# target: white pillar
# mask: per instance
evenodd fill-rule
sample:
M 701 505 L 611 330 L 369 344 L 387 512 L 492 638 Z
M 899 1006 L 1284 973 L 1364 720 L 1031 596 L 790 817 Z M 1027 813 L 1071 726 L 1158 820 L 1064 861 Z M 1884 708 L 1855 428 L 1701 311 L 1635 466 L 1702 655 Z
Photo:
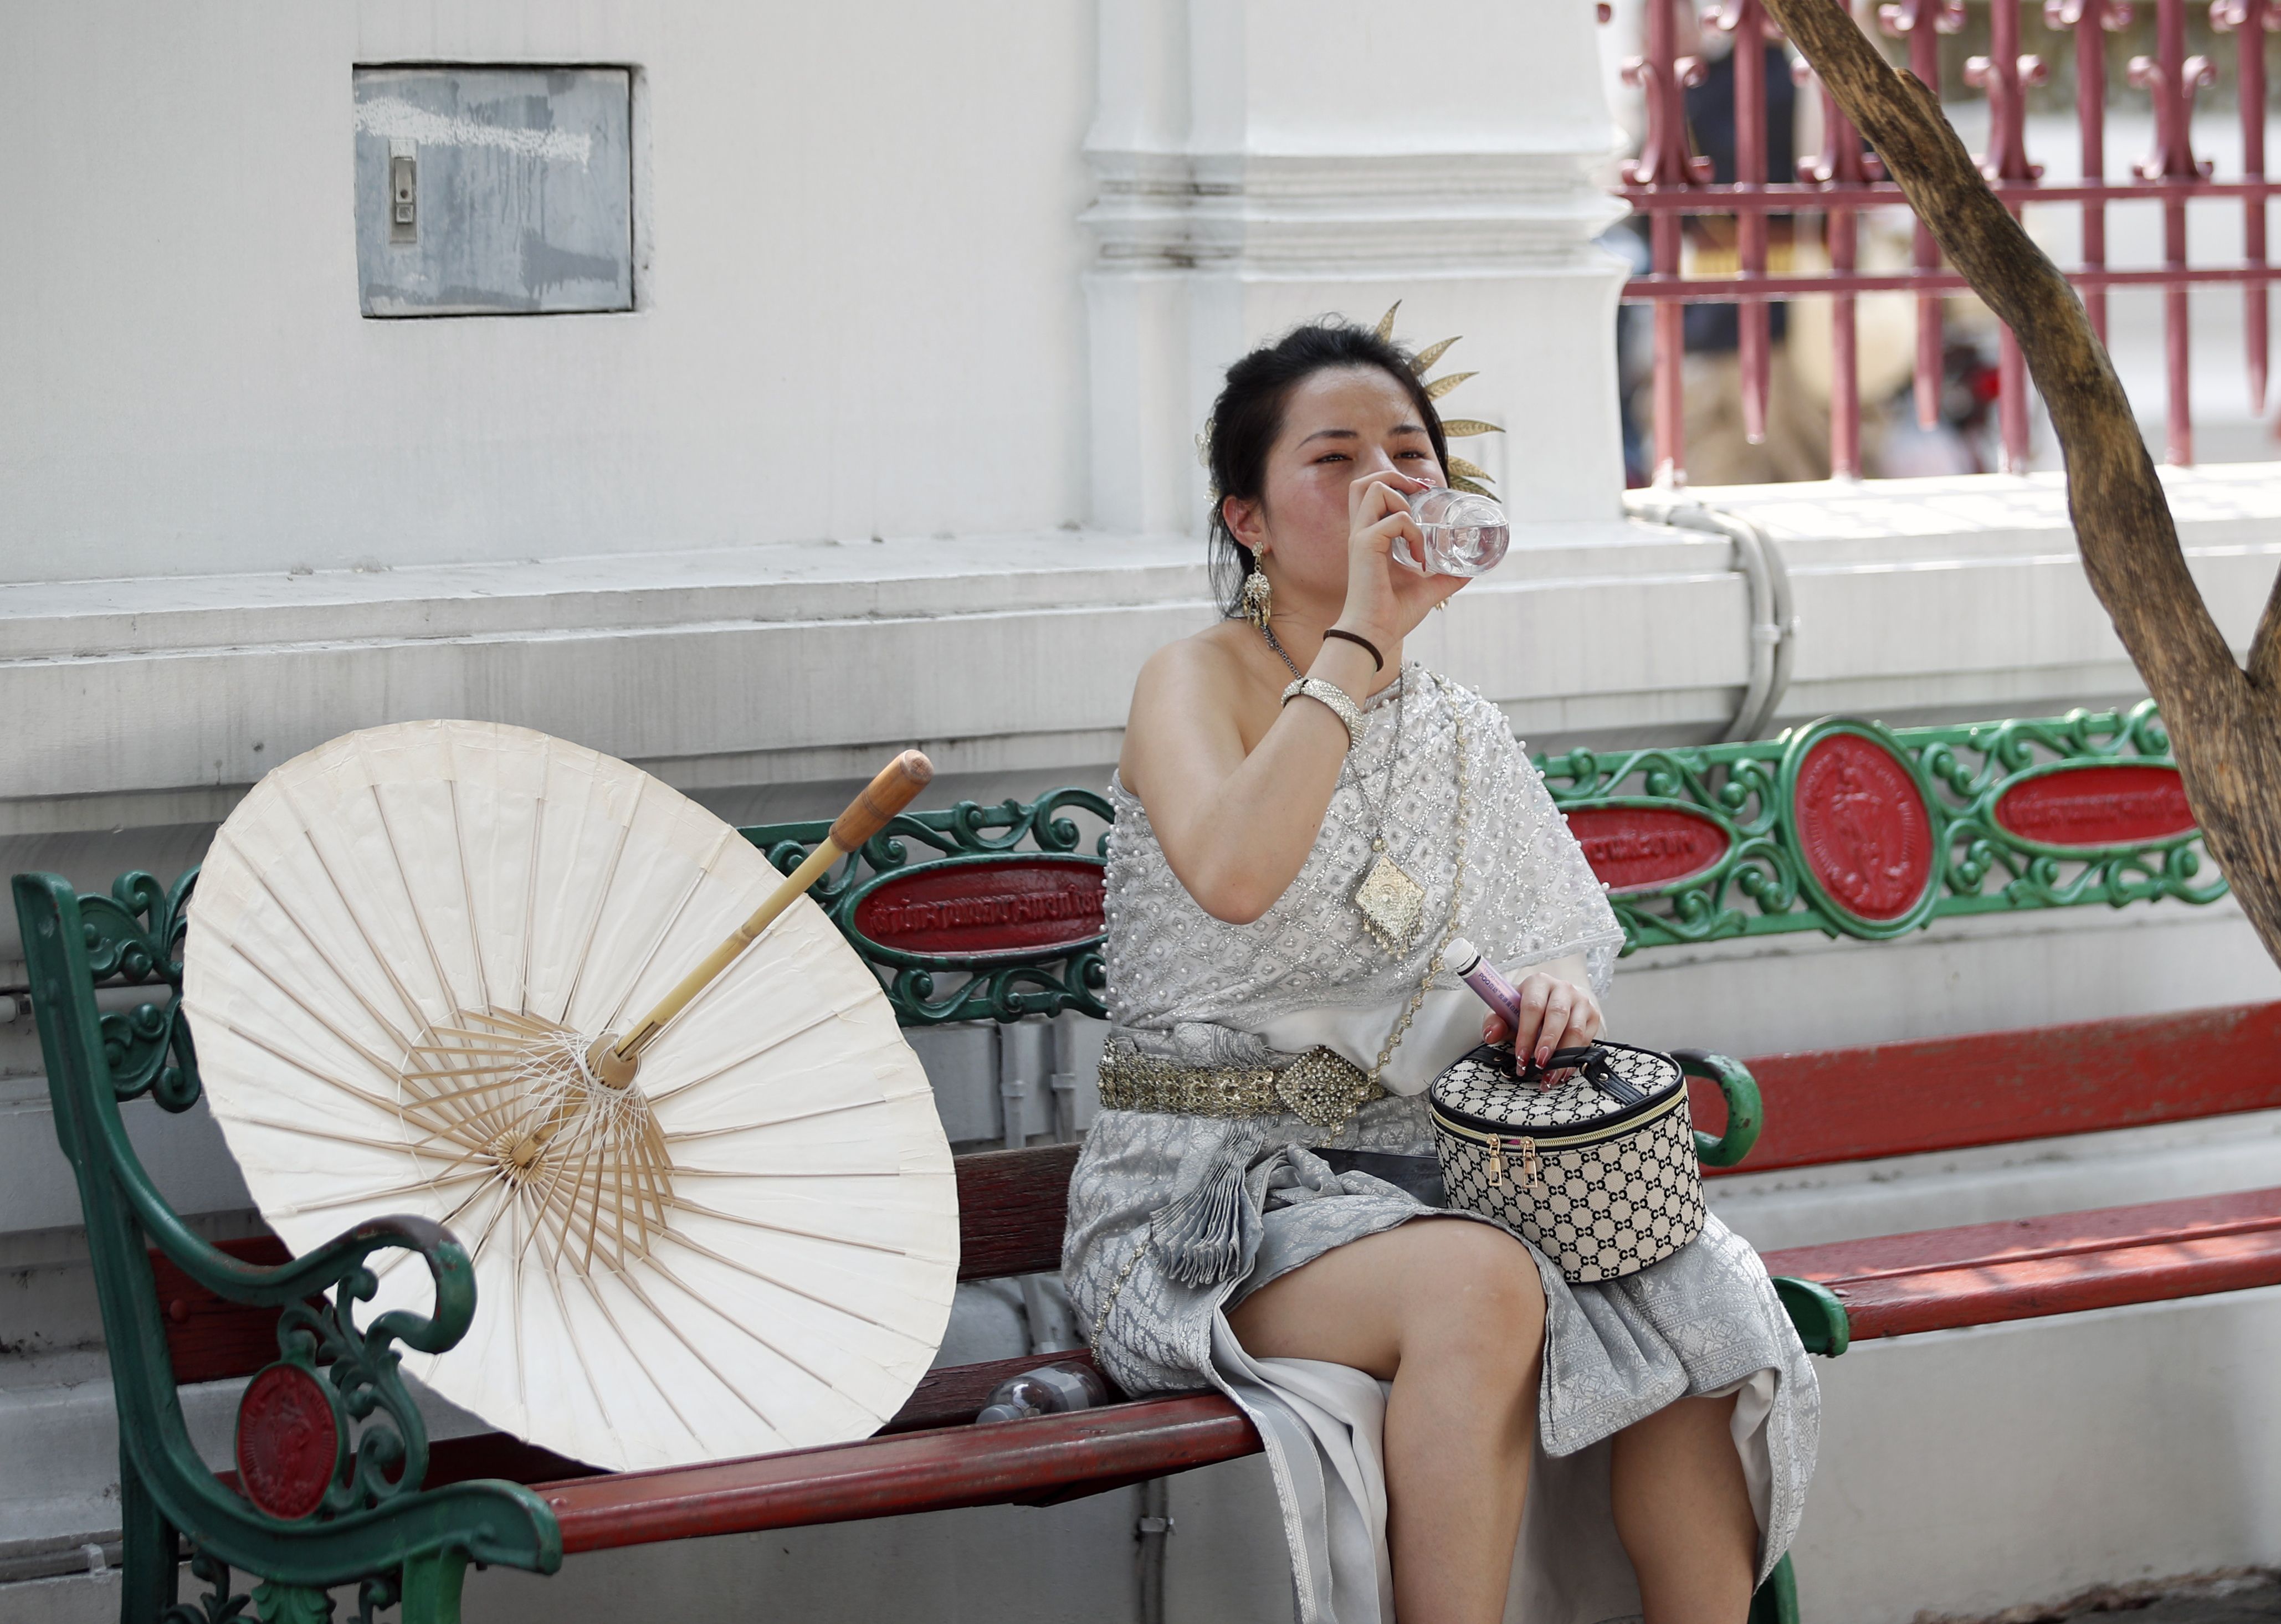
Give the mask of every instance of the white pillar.
M 1400 298 L 1397 335 L 1413 346 L 1461 333 L 1465 339 L 1436 369 L 1479 372 L 1442 403 L 1448 415 L 1484 418 L 1507 428 L 1458 448 L 1494 473 L 1518 523 L 1616 518 L 1623 489 L 1612 335 L 1622 266 L 1592 240 L 1624 211 L 1596 184 L 1594 171 L 1618 140 L 1604 92 L 1590 5 L 1450 0 L 1423 14 L 1359 0 L 1100 0 L 1100 104 L 1087 148 L 1099 193 L 1084 217 L 1098 249 L 1087 281 L 1092 370 L 1094 521 L 1108 529 L 1196 532 L 1203 522 L 1207 483 L 1193 448 L 1226 365 L 1247 348 L 1301 320 L 1332 312 L 1367 323 Z

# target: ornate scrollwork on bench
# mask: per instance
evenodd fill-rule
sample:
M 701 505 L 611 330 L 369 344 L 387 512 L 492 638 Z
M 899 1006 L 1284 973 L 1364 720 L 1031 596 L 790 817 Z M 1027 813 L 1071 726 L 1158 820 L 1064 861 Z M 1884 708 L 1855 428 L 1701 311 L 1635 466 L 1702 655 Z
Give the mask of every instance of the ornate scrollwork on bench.
M 2223 879 L 2212 874 L 2156 711 L 2150 701 L 2126 712 L 2072 712 L 2063 717 L 1896 729 L 1848 719 L 1828 719 L 1769 741 L 1612 753 L 1579 750 L 1538 759 L 1549 785 L 1604 881 L 1629 941 L 1625 951 L 1802 929 L 1881 940 L 1953 915 L 2167 898 L 2206 904 L 2226 894 Z
M 882 971 L 891 1004 L 905 1027 L 1075 1012 L 1103 1017 L 1103 866 L 1111 810 L 1104 797 L 1069 787 L 1025 804 L 1011 798 L 993 807 L 963 801 L 949 810 L 900 815 L 810 893 L 866 959 Z M 740 831 L 789 874 L 826 835 L 828 821 L 760 826 Z M 1078 815 L 1100 827 L 1088 838 Z
M 81 934 L 91 974 L 98 986 L 163 986 L 169 989 L 163 1004 L 143 1003 L 128 1011 L 103 1012 L 98 1020 L 113 1097 L 123 1102 L 148 1094 L 165 1109 L 179 1112 L 196 1104 L 200 1089 L 190 1034 L 181 1012 L 182 949 L 198 871 L 193 867 L 167 888 L 148 873 L 130 872 L 113 881 L 110 895 L 78 898 Z

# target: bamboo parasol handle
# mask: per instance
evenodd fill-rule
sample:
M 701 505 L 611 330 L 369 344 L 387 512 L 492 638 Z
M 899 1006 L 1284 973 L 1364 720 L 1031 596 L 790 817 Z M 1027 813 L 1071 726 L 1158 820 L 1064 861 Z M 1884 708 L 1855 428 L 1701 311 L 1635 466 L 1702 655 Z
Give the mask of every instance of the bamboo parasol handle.
M 906 750 L 879 773 L 833 822 L 824 841 L 775 889 L 758 909 L 619 1040 L 607 1035 L 588 1050 L 587 1061 L 596 1077 L 612 1088 L 622 1088 L 633 1079 L 640 1054 L 669 1021 L 833 865 L 872 838 L 931 781 L 934 769 L 924 753 Z

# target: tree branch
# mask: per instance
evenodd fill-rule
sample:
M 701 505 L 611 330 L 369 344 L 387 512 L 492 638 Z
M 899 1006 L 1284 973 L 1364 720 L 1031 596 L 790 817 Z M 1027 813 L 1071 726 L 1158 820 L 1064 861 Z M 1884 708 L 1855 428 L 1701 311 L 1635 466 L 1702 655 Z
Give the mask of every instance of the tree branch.
M 2188 797 L 2206 842 L 2270 955 L 2281 963 L 2281 582 L 2265 609 L 2246 673 L 2234 660 L 2189 573 L 2160 481 L 2120 384 L 2074 290 L 1988 186 L 1928 89 L 1891 67 L 1836 0 L 1762 0 L 1767 12 L 1805 55 L 1845 112 L 1875 146 L 1916 212 L 1976 291 L 2015 335 L 2048 407 L 2065 458 L 2070 512 L 2087 576 L 2162 712 Z
M 2246 665 L 2247 678 L 2252 686 L 2269 699 L 2281 697 L 2281 574 L 2277 574 L 2252 641 Z

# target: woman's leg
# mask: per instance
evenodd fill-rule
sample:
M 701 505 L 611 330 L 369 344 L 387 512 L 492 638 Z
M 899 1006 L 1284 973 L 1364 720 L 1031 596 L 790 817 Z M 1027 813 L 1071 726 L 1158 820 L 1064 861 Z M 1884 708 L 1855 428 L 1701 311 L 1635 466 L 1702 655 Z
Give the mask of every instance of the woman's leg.
M 1736 1399 L 1682 1397 L 1617 1435 L 1612 1443 L 1612 1485 L 1615 1525 L 1638 1578 L 1646 1624 L 1743 1624 L 1749 1611 L 1759 1531 L 1730 1427 Z
M 1230 1313 L 1231 1327 L 1253 1356 L 1304 1358 L 1346 1365 L 1393 1382 L 1384 1424 L 1395 1609 L 1403 1624 L 1493 1624 L 1502 1617 L 1531 1460 L 1546 1305 L 1533 1258 L 1514 1238 L 1487 1225 L 1456 1220 L 1419 1220 L 1330 1251 L 1255 1293 Z

